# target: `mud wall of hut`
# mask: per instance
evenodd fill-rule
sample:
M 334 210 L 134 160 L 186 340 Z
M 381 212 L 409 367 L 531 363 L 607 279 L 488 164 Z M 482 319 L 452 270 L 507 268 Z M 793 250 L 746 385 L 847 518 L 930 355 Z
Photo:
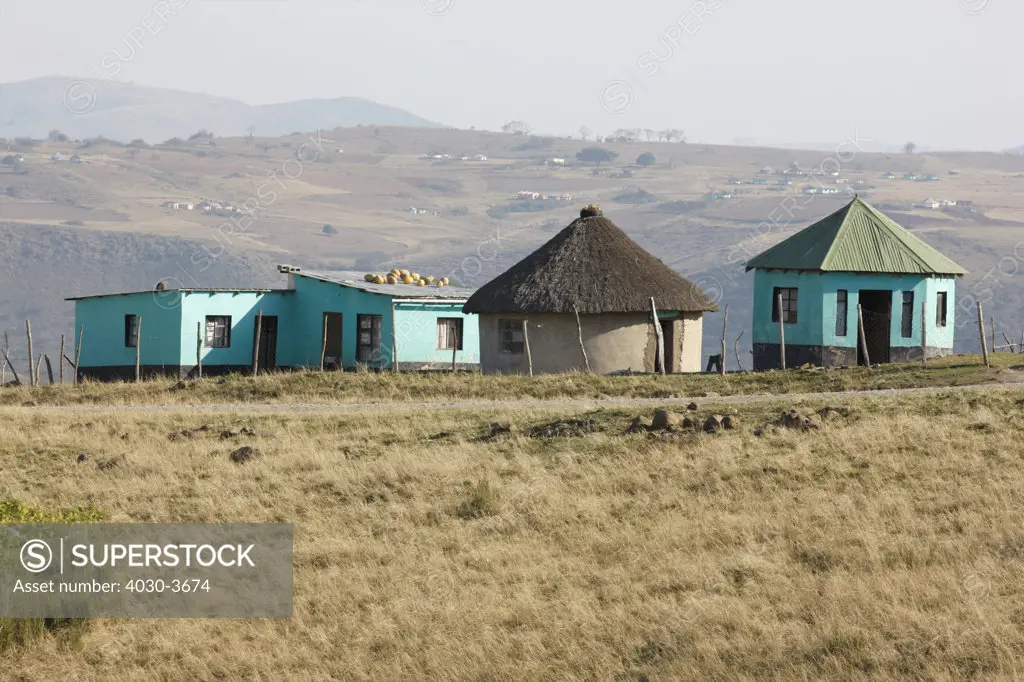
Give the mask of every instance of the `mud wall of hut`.
M 527 353 L 511 353 L 504 349 L 501 336 L 502 320 L 518 323 L 528 319 L 528 331 L 534 374 L 555 373 L 585 369 L 575 316 L 562 314 L 543 314 L 525 315 L 480 315 L 480 354 L 482 371 L 487 374 L 528 374 Z M 592 371 L 603 374 L 621 371 L 654 372 L 656 340 L 649 314 L 631 314 L 581 315 L 584 344 Z M 667 363 L 677 371 L 700 371 L 702 322 L 699 314 L 689 314 L 673 323 L 674 337 L 672 347 L 666 347 Z

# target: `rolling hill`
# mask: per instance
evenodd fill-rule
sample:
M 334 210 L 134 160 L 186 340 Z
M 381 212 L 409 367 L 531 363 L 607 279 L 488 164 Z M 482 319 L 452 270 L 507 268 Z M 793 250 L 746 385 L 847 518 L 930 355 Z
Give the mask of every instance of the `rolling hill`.
M 435 127 L 439 125 L 403 110 L 354 97 L 309 100 L 254 106 L 235 100 L 211 95 L 91 79 L 53 76 L 0 85 L 0 137 L 45 137 L 50 130 L 58 129 L 76 140 L 101 136 L 126 142 L 138 138 L 153 142 L 187 136 L 203 128 L 219 135 L 242 136 L 251 125 L 259 135 L 280 136 L 295 131 L 374 125 L 417 127 Z

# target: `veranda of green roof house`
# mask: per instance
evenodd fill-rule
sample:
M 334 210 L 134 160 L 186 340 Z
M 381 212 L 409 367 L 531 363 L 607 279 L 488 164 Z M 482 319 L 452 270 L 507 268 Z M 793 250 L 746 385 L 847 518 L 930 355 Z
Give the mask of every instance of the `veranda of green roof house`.
M 783 362 L 780 344 L 784 331 L 786 367 L 811 365 L 831 367 L 920 360 L 923 353 L 932 358 L 953 353 L 955 284 L 967 271 L 857 196 L 850 204 L 747 261 L 747 270 L 754 270 L 753 347 L 755 371 L 779 368 Z M 860 343 L 858 305 L 863 318 L 864 343 Z

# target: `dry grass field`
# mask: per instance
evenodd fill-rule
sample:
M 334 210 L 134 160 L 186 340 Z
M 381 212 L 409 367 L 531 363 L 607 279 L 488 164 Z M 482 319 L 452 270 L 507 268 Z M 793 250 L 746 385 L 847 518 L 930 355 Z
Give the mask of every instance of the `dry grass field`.
M 816 430 L 756 429 L 793 406 L 808 416 L 828 405 L 820 399 L 741 406 L 733 431 L 623 434 L 637 411 L 611 408 L 579 414 L 535 408 L 276 415 L 179 413 L 44 413 L 29 407 L 5 407 L 0 428 L 0 495 L 40 509 L 96 508 L 111 522 L 289 522 L 295 524 L 295 606 L 292 620 L 102 620 L 89 622 L 73 637 L 45 635 L 0 652 L 0 668 L 5 679 L 312 680 L 450 679 L 454 680 L 895 679 L 1015 679 L 1024 674 L 1024 466 L 1019 447 L 1024 434 L 1024 389 L 1009 387 L 975 395 L 968 391 L 901 399 L 878 397 L 843 401 Z M 538 425 L 580 419 L 586 427 L 575 435 L 548 437 Z M 241 466 L 230 461 L 229 453 L 246 444 L 263 455 Z M 206 424 L 213 427 L 188 439 L 168 436 Z M 249 425 L 254 434 L 222 437 L 222 430 Z M 512 432 L 489 437 L 498 421 L 509 423 Z M 713 412 L 702 400 L 698 423 Z M 117 465 L 101 468 L 98 463 L 123 456 Z
M 234 375 L 184 382 L 167 379 L 147 380 L 139 383 L 99 382 L 31 387 L 8 387 L 0 391 L 0 406 L 149 405 L 188 405 L 248 403 L 305 404 L 398 403 L 409 402 L 442 404 L 455 401 L 559 400 L 574 399 L 647 399 L 811 393 L 964 386 L 1024 382 L 1024 362 L 1019 354 L 995 353 L 990 356 L 991 368 L 986 368 L 980 356 L 964 355 L 931 360 L 926 370 L 918 364 L 899 364 L 826 370 L 817 367 L 755 373 L 651 375 L 615 376 L 575 373 L 531 377 L 435 372 L 410 373 L 372 372 L 283 372 L 260 375 L 255 381 L 248 375 Z

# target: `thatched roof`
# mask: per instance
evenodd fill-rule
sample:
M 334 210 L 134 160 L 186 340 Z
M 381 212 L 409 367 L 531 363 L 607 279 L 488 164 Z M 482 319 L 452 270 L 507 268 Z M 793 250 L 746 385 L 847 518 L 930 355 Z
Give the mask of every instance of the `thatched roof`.
M 600 215 L 578 218 L 536 251 L 478 290 L 470 297 L 463 309 L 465 313 L 572 313 L 575 304 L 580 314 L 649 312 L 652 296 L 659 310 L 689 312 L 713 312 L 718 310 L 716 303 L 702 290 L 644 250 L 610 220 Z

